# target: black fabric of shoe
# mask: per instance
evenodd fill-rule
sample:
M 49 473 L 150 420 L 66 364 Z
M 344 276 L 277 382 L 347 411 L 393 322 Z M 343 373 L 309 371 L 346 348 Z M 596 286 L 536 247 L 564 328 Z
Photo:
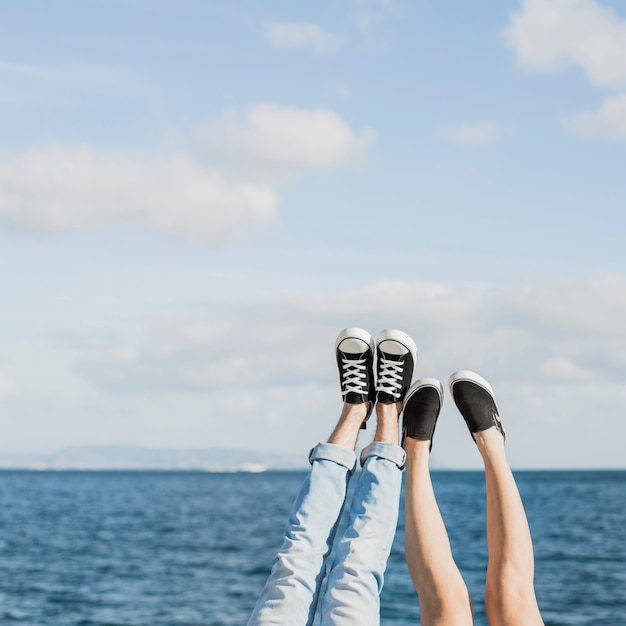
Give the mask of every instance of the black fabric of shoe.
M 410 386 L 417 357 L 417 350 L 413 339 L 404 332 L 393 329 L 381 331 L 377 340 L 377 354 L 376 371 L 377 375 L 376 394 L 377 401 L 384 404 L 389 404 L 403 401 Z
M 505 438 L 504 431 L 493 395 L 486 388 L 473 381 L 460 379 L 453 382 L 451 386 L 452 396 L 468 427 L 473 437 L 474 433 L 480 432 L 495 426 Z
M 341 351 L 341 346 L 337 348 L 336 355 L 340 378 L 340 383 L 344 402 L 351 404 L 357 404 L 372 401 L 372 397 L 374 388 L 373 369 L 373 355 L 368 345 L 366 348 L 362 353 L 345 353 Z
M 379 348 L 378 352 L 377 369 L 378 388 L 377 393 L 377 401 L 384 404 L 389 404 L 403 401 L 410 386 L 413 374 L 414 366 L 413 359 L 409 351 L 403 355 L 398 355 L 385 353 Z
M 432 441 L 437 421 L 442 405 L 442 390 L 440 381 L 427 382 L 417 381 L 409 391 L 404 404 L 403 417 L 402 446 L 407 437 L 423 441 L 431 441 L 430 447 L 432 450 Z
M 343 401 L 350 404 L 358 404 L 370 402 L 370 407 L 360 428 L 365 429 L 367 421 L 371 415 L 374 404 L 375 387 L 373 370 L 374 344 L 371 335 L 362 329 L 358 328 L 347 328 L 340 332 L 336 341 L 336 357 L 339 373 L 342 396 Z

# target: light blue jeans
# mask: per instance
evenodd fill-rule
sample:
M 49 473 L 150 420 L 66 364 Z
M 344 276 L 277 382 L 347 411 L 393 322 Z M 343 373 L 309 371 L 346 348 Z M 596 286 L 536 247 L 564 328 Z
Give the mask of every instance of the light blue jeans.
M 388 443 L 374 442 L 365 448 L 361 455 L 362 471 L 355 476 L 356 483 L 349 509 L 346 530 L 338 536 L 337 531 L 345 507 L 349 484 L 356 466 L 355 453 L 330 443 L 319 444 L 310 452 L 311 470 L 295 501 L 285 529 L 285 538 L 269 577 L 248 622 L 248 626 L 311 626 L 314 622 L 323 626 L 379 626 L 379 597 L 383 584 L 383 576 L 396 529 L 401 483 L 401 472 L 405 462 L 405 454 L 401 447 Z

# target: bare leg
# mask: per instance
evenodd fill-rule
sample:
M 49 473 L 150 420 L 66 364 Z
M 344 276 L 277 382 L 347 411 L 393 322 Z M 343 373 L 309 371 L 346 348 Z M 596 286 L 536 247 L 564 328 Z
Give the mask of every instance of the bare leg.
M 534 560 L 531 536 L 524 508 L 512 473 L 506 458 L 503 438 L 496 428 L 491 428 L 474 435 L 485 465 L 487 504 L 487 532 L 489 556 L 485 594 L 485 603 L 489 626 L 540 626 L 544 624 L 538 609 L 534 588 Z
M 384 404 L 378 404 L 375 406 L 377 421 L 377 425 L 375 435 L 373 441 L 390 443 L 398 445 L 399 439 L 399 427 L 398 425 L 399 417 L 402 407 L 402 403 Z
M 453 559 L 447 533 L 434 494 L 428 465 L 430 441 L 420 441 L 407 437 L 404 446 L 407 453 L 405 511 L 405 550 L 408 567 L 419 598 L 421 622 L 422 626 L 471 626 L 473 622 L 471 605 L 467 588 Z
M 341 415 L 336 425 L 327 442 L 341 446 L 349 450 L 354 450 L 360 431 L 361 425 L 369 409 L 370 403 L 353 404 L 344 403 Z

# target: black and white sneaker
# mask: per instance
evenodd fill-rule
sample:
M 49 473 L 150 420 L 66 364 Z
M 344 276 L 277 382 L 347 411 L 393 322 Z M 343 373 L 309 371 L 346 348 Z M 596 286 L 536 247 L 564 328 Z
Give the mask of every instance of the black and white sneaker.
M 340 332 L 335 343 L 335 349 L 343 401 L 349 404 L 358 404 L 370 402 L 370 408 L 362 425 L 364 429 L 373 407 L 375 391 L 373 370 L 374 344 L 373 337 L 366 331 L 359 328 L 347 328 Z
M 376 389 L 377 393 L 377 401 L 384 404 L 389 404 L 403 401 L 410 386 L 417 357 L 417 349 L 413 340 L 404 332 L 397 330 L 383 330 L 377 338 L 377 361 L 376 365 L 377 379 Z
M 423 378 L 416 381 L 408 391 L 403 406 L 403 421 L 401 446 L 407 437 L 423 441 L 431 441 L 430 447 L 432 450 L 432 441 L 438 417 L 443 403 L 443 384 L 435 378 Z
M 505 432 L 500 419 L 493 390 L 486 380 L 474 372 L 467 370 L 462 370 L 451 374 L 449 381 L 449 387 L 454 400 L 466 423 L 474 439 L 474 434 L 495 427 L 505 438 Z

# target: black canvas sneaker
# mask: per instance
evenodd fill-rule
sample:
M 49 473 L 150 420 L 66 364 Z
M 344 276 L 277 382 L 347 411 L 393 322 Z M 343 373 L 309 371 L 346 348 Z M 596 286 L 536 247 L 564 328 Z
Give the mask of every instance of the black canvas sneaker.
M 431 441 L 430 447 L 432 450 L 432 441 L 437 421 L 443 402 L 443 384 L 435 378 L 423 378 L 416 381 L 408 391 L 403 406 L 402 446 L 407 437 L 424 441 Z
M 449 381 L 449 388 L 454 400 L 466 423 L 474 439 L 474 434 L 495 427 L 505 438 L 505 432 L 501 422 L 495 400 L 495 394 L 487 381 L 476 373 L 468 370 L 462 370 L 451 374 Z
M 377 359 L 376 363 L 377 381 L 376 387 L 377 395 L 377 401 L 384 404 L 389 404 L 403 401 L 410 386 L 417 357 L 417 349 L 413 340 L 404 332 L 392 329 L 382 331 L 379 335 L 377 341 Z
M 373 370 L 374 348 L 374 340 L 368 332 L 359 328 L 347 328 L 340 332 L 335 343 L 335 349 L 343 401 L 350 404 L 371 403 L 370 408 L 362 426 L 364 428 L 373 408 L 375 391 Z

